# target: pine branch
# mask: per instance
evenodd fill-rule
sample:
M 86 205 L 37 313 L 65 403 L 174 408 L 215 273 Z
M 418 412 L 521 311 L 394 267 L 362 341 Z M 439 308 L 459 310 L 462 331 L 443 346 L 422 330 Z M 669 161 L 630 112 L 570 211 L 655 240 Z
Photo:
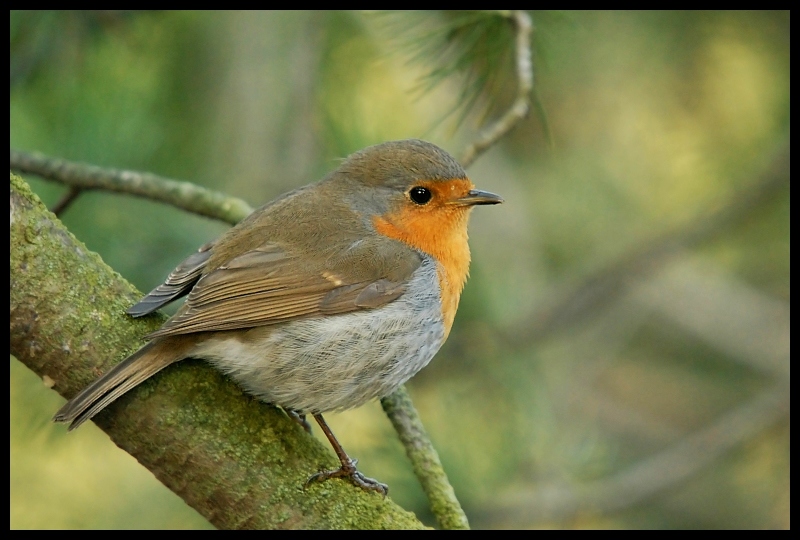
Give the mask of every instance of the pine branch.
M 533 77 L 531 43 L 532 21 L 528 13 L 522 10 L 516 10 L 502 13 L 514 22 L 516 34 L 515 50 L 516 54 L 516 68 L 518 85 L 517 90 L 517 97 L 508 110 L 495 122 L 481 131 L 474 142 L 469 145 L 464 151 L 460 161 L 465 168 L 472 164 L 476 158 L 491 147 L 505 135 L 520 121 L 526 117 L 530 109 L 531 103 L 530 95 L 533 88 Z
M 436 14 L 428 11 L 383 12 L 384 18 L 389 21 L 383 32 L 394 37 L 399 50 L 410 57 L 410 61 L 422 64 L 427 70 L 420 80 L 417 90 L 425 93 L 448 79 L 456 78 L 461 89 L 455 104 L 437 121 L 440 122 L 461 109 L 457 126 L 479 102 L 486 105 L 480 117 L 486 118 L 495 109 L 493 99 L 508 86 L 506 64 L 513 46 L 513 66 L 517 87 L 514 101 L 495 121 L 481 130 L 474 141 L 465 148 L 460 161 L 466 169 L 476 158 L 495 144 L 530 112 L 533 84 L 532 52 L 531 37 L 533 27 L 531 17 L 525 10 L 453 10 Z M 541 118 L 546 122 L 543 111 L 539 110 Z

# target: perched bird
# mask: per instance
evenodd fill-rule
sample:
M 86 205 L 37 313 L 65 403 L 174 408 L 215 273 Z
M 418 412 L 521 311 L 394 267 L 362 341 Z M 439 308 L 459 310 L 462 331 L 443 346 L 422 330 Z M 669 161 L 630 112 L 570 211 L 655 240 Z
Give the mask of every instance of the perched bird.
M 328 427 L 321 413 L 358 407 L 370 399 L 386 396 L 428 364 L 449 335 L 471 262 L 467 232 L 468 215 L 474 205 L 501 203 L 501 196 L 476 189 L 454 158 L 433 144 L 414 139 L 382 143 L 356 152 L 321 181 L 292 191 L 261 207 L 217 239 L 182 261 L 166 280 L 126 312 L 135 317 L 142 317 L 187 294 L 184 305 L 158 330 L 147 337 L 149 342 L 71 399 L 55 414 L 54 421 L 71 423 L 70 430 L 88 420 L 120 396 L 174 362 L 190 357 L 205 359 L 236 381 L 245 391 L 268 403 L 278 405 L 309 430 L 305 415 L 312 414 L 336 451 L 342 467 L 313 475 L 308 482 L 343 476 L 362 488 L 386 494 L 388 487 L 361 474 Z

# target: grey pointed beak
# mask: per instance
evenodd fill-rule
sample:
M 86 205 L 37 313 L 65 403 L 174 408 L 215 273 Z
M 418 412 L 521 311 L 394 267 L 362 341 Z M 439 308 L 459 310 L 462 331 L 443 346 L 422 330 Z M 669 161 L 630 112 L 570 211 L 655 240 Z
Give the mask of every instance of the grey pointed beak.
M 453 201 L 453 203 L 463 205 L 481 205 L 498 204 L 504 202 L 503 198 L 493 193 L 480 190 L 470 190 L 467 195 Z

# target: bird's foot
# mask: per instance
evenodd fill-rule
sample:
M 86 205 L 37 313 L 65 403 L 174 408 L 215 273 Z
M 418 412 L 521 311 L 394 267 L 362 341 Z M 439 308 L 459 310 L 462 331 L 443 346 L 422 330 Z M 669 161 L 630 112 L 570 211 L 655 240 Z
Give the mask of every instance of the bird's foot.
M 333 470 L 323 470 L 311 476 L 306 482 L 304 487 L 308 487 L 312 483 L 325 481 L 331 478 L 347 478 L 356 486 L 361 488 L 366 491 L 374 491 L 380 494 L 385 498 L 388 492 L 388 485 L 382 483 L 374 479 L 365 476 L 356 469 L 357 460 L 349 459 L 346 462 L 342 461 L 342 465 L 339 469 Z

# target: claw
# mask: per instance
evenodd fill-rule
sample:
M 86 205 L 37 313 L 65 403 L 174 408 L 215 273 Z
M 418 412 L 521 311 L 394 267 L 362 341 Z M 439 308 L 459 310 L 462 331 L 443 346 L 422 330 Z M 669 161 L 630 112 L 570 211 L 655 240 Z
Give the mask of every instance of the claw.
M 357 470 L 356 466 L 357 460 L 349 459 L 346 463 L 343 462 L 341 468 L 334 470 L 323 470 L 311 476 L 304 485 L 304 489 L 313 483 L 322 482 L 331 478 L 347 478 L 356 486 L 368 491 L 374 491 L 380 494 L 385 498 L 388 493 L 388 486 L 374 479 L 365 476 Z
M 311 476 L 304 485 L 306 489 L 311 483 L 320 482 L 333 478 L 347 478 L 356 486 L 368 491 L 374 491 L 379 493 L 385 498 L 388 492 L 388 486 L 374 479 L 366 477 L 356 469 L 357 460 L 350 458 L 346 453 L 332 432 L 322 416 L 318 413 L 313 415 L 315 419 L 321 428 L 331 444 L 340 460 L 341 468 L 334 470 L 323 470 Z

